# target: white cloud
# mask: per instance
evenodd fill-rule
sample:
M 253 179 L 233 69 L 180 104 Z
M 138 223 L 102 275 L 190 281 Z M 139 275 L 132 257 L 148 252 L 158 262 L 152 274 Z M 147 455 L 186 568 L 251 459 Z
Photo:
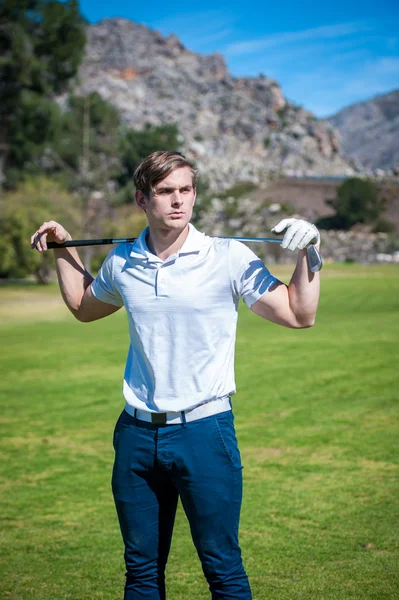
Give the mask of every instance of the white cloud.
M 159 21 L 154 22 L 151 26 L 165 34 L 175 33 L 183 42 L 187 47 L 195 51 L 200 51 L 217 42 L 224 40 L 233 34 L 233 30 L 232 26 L 235 19 L 224 11 L 215 9 L 189 14 L 178 14 Z M 216 51 L 211 48 L 210 51 Z
M 232 17 L 228 15 L 222 10 L 215 9 L 213 10 L 199 11 L 195 13 L 179 13 L 157 21 L 152 22 L 152 27 L 160 29 L 175 30 L 175 34 L 178 30 L 180 34 L 186 29 L 191 29 L 199 25 L 203 25 L 207 24 L 210 28 L 216 27 L 222 24 L 231 24 L 232 20 Z
M 399 86 L 399 58 L 391 57 L 382 57 L 373 60 L 369 60 L 362 65 L 345 81 L 342 90 L 343 95 L 349 98 L 356 98 L 365 96 L 370 97 L 376 94 L 383 93 Z
M 345 23 L 329 26 L 322 26 L 315 28 L 294 32 L 284 32 L 257 39 L 229 44 L 224 50 L 225 54 L 230 57 L 256 53 L 269 48 L 291 45 L 306 41 L 311 42 L 315 40 L 330 40 L 361 33 L 367 31 L 371 31 L 372 27 L 366 23 Z
M 375 63 L 379 73 L 383 75 L 390 74 L 395 75 L 399 78 L 399 57 L 382 57 Z
M 330 116 L 345 106 L 368 99 L 378 94 L 387 92 L 399 87 L 399 58 L 391 57 L 383 57 L 360 62 L 350 69 L 342 69 L 339 62 L 335 62 L 322 68 L 318 67 L 309 72 L 301 72 L 292 77 L 288 77 L 283 83 L 283 90 L 287 96 L 300 103 L 320 117 Z
M 386 92 L 399 87 L 399 60 L 388 47 L 393 45 L 393 35 L 388 45 L 388 25 L 375 21 L 372 25 L 365 22 L 351 23 L 317 27 L 296 32 L 285 32 L 250 41 L 239 42 L 229 45 L 225 52 L 232 72 L 241 75 L 255 75 L 261 72 L 276 79 L 280 84 L 286 97 L 312 111 L 319 117 L 331 115 L 346 105 L 367 99 L 377 94 Z

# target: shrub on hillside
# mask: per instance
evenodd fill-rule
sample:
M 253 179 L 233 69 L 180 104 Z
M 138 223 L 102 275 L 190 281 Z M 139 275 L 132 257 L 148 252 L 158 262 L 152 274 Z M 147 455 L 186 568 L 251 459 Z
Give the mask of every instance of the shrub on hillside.
M 358 178 L 349 178 L 338 187 L 336 198 L 325 202 L 335 210 L 335 215 L 328 217 L 323 217 L 317 222 L 317 226 L 324 229 L 337 229 L 348 230 L 355 225 L 360 224 L 371 224 L 377 221 L 380 217 L 385 205 L 385 201 L 379 198 L 377 185 L 370 181 Z

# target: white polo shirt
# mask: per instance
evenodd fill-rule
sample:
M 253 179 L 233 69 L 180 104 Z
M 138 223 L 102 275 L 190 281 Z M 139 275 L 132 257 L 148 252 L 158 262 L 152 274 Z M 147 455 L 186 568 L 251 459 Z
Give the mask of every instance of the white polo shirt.
M 234 362 L 238 302 L 241 297 L 249 307 L 265 293 L 276 280 L 256 255 L 245 245 L 237 241 L 207 237 L 190 224 L 189 233 L 181 249 L 164 261 L 151 253 L 146 243 L 147 227 L 134 244 L 120 244 L 113 249 L 105 260 L 92 286 L 93 293 L 100 301 L 127 308 L 131 341 L 126 364 L 123 387 L 123 393 L 130 412 L 131 408 L 160 412 L 188 410 L 206 402 L 235 393 Z

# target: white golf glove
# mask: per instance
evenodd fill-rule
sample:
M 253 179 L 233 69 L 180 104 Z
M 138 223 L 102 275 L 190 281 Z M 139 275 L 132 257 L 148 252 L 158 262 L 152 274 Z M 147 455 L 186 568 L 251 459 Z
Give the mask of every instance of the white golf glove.
M 273 227 L 271 231 L 278 234 L 279 233 L 285 232 L 281 246 L 282 248 L 286 248 L 293 251 L 297 249 L 305 249 L 310 243 L 317 244 L 320 242 L 320 235 L 318 229 L 312 224 L 302 219 L 288 218 L 281 221 L 275 226 Z

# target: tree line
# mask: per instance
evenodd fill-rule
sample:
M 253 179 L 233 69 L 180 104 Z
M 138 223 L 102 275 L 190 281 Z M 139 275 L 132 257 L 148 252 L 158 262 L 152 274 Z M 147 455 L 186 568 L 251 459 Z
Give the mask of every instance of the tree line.
M 33 272 L 44 282 L 50 271 L 49 259 L 36 256 L 26 245 L 29 235 L 43 218 L 56 217 L 72 228 L 75 235 L 92 236 L 103 230 L 112 207 L 132 203 L 135 195 L 131 179 L 134 169 L 145 156 L 158 149 L 178 150 L 181 144 L 177 124 L 147 125 L 140 131 L 125 126 L 116 108 L 94 93 L 83 96 L 75 96 L 70 90 L 84 56 L 87 24 L 81 14 L 76 0 L 3 0 L 0 10 L 0 182 L 2 189 L 0 201 L 0 277 L 22 277 Z M 92 251 L 89 247 L 84 257 L 87 267 L 91 267 Z M 108 220 L 108 234 L 115 235 L 115 229 Z

